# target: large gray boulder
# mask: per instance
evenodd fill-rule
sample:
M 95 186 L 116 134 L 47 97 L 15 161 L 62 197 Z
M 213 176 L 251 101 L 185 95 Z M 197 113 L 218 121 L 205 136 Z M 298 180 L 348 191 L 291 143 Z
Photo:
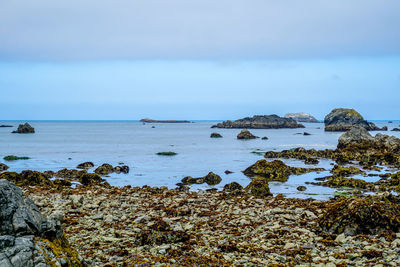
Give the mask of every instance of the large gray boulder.
M 301 113 L 288 113 L 283 117 L 288 118 L 290 118 L 295 120 L 298 122 L 314 123 L 318 123 L 319 122 L 316 118 L 311 115 L 307 113 L 299 112 Z
M 21 190 L 11 182 L 1 179 L 0 182 L 0 266 L 4 267 L 13 266 L 21 267 L 30 266 L 47 266 L 51 263 L 60 266 L 83 266 L 75 252 L 71 255 L 73 250 L 68 247 L 68 243 L 64 236 L 61 223 L 62 214 L 56 213 L 49 217 L 44 217 L 39 210 L 29 198 L 25 198 Z
M 338 147 L 345 147 L 351 145 L 356 145 L 367 142 L 374 142 L 374 137 L 363 127 L 358 126 L 354 126 L 348 131 L 340 136 L 338 142 Z
M 268 129 L 291 128 L 304 128 L 304 125 L 297 123 L 294 119 L 288 118 L 283 118 L 276 115 L 256 115 L 252 117 L 248 117 L 241 119 L 233 121 L 226 121 L 213 126 L 211 128 L 237 128 L 258 129 Z
M 327 115 L 324 120 L 325 126 L 325 131 L 346 131 L 350 130 L 354 126 L 359 126 L 364 128 L 369 131 L 378 130 L 382 130 L 373 123 L 367 121 L 362 117 L 360 113 L 359 113 L 353 109 L 338 108 L 333 110 Z

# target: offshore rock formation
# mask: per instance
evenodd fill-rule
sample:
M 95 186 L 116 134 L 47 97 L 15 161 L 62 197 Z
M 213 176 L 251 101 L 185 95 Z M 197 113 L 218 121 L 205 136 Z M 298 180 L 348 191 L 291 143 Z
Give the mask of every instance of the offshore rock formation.
M 1 179 L 0 182 L 0 266 L 8 267 L 43 266 L 84 266 L 80 258 L 75 250 L 71 248 L 63 233 L 61 222 L 63 215 L 58 213 L 48 217 L 42 216 L 38 209 L 30 199 L 24 198 L 21 190 L 9 181 Z
M 252 117 L 248 117 L 241 119 L 233 121 L 226 121 L 213 126 L 211 128 L 238 128 L 259 129 L 268 129 L 291 128 L 304 128 L 304 125 L 298 123 L 293 119 L 287 118 L 283 118 L 276 115 L 256 115 Z
M 237 136 L 237 140 L 238 139 L 246 140 L 260 138 L 256 136 L 255 136 L 249 131 L 247 129 L 243 129 Z
M 358 112 L 353 109 L 338 108 L 333 110 L 326 116 L 324 120 L 325 126 L 325 131 L 346 131 L 350 130 L 353 126 L 360 126 L 364 128 L 369 131 L 382 130 L 373 123 L 366 121 Z
M 22 134 L 29 133 L 35 133 L 35 132 L 34 128 L 28 123 L 24 123 L 26 124 L 21 124 L 19 125 L 17 130 L 12 132 L 13 133 L 18 133 Z
M 190 121 L 184 120 L 155 120 L 148 118 L 143 118 L 145 119 L 141 119 L 140 122 L 147 123 L 191 123 Z
M 319 122 L 316 118 L 311 115 L 307 113 L 299 112 L 301 113 L 288 113 L 283 117 L 286 118 L 290 118 L 295 120 L 298 122 L 314 123 L 318 123 Z

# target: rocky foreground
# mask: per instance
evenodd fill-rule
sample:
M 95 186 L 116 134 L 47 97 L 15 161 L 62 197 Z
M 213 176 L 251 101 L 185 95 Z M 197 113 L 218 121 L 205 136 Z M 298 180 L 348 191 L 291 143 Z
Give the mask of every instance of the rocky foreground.
M 352 199 L 325 201 L 287 199 L 279 195 L 275 197 L 259 197 L 241 193 L 229 194 L 225 192 L 184 192 L 146 187 L 142 188 L 108 188 L 100 187 L 68 189 L 61 192 L 40 187 L 28 187 L 24 190 L 40 208 L 43 213 L 48 215 L 61 212 L 65 215 L 64 221 L 66 234 L 71 242 L 89 266 L 129 266 L 133 264 L 166 265 L 231 265 L 254 266 L 260 265 L 283 266 L 378 266 L 398 266 L 400 262 L 399 208 L 392 196 L 380 199 Z

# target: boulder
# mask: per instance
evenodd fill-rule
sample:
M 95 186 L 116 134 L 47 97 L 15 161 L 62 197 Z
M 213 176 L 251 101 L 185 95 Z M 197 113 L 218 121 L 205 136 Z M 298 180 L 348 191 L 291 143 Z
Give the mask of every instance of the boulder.
M 288 118 L 290 118 L 295 120 L 298 122 L 313 123 L 317 123 L 319 122 L 316 118 L 311 115 L 307 113 L 299 112 L 301 113 L 288 113 L 283 117 Z
M 37 171 L 25 170 L 20 173 L 12 172 L 6 172 L 0 173 L 0 179 L 5 179 L 9 181 L 14 183 L 19 186 L 34 186 L 38 185 L 43 186 L 53 186 L 53 182 L 48 178 L 51 178 L 47 175 L 43 173 Z
M 114 167 L 113 171 L 118 174 L 121 173 L 125 173 L 125 174 L 129 173 L 129 166 L 124 165 L 122 166 L 118 166 Z
M 103 164 L 97 168 L 96 168 L 94 172 L 97 174 L 102 175 L 107 175 L 113 172 L 114 170 L 113 166 L 109 164 L 105 163 Z
M 92 162 L 83 162 L 85 163 L 78 164 L 76 168 L 79 169 L 88 169 L 94 167 L 94 163 Z
M 209 172 L 206 176 L 197 178 L 194 178 L 190 176 L 184 177 L 181 181 L 183 185 L 200 184 L 206 183 L 211 186 L 219 184 L 222 180 L 222 179 L 219 175 L 212 173 L 214 172 Z
M 0 164 L 0 172 L 3 171 L 7 170 L 9 167 L 10 166 L 5 165 L 7 164 L 1 163 Z
M 368 142 L 366 143 L 372 142 L 374 141 L 374 137 L 366 130 L 366 128 L 360 126 L 356 126 L 354 127 L 353 127 L 348 131 L 340 136 L 338 142 L 338 148 L 343 147 L 345 147 L 351 145 L 359 145 L 357 144 Z
M 0 183 L 0 266 L 9 267 L 42 266 L 84 266 L 78 254 L 69 244 L 63 233 L 61 221 L 64 216 L 60 213 L 55 213 L 51 216 L 45 217 L 41 214 L 37 206 L 28 198 L 24 198 L 21 189 L 10 182 L 1 178 Z
M 212 128 L 237 128 L 258 129 L 268 129 L 291 128 L 304 128 L 304 125 L 297 123 L 294 119 L 288 118 L 283 118 L 278 116 L 274 114 L 275 115 L 256 115 L 252 117 L 248 117 L 241 119 L 233 121 L 226 121 L 212 126 Z
M 390 131 L 400 131 L 400 128 L 394 128 Z
M 244 129 L 237 135 L 237 139 L 247 140 L 251 139 L 255 139 L 259 137 L 253 135 L 251 132 L 246 129 Z
M 19 134 L 26 133 L 35 133 L 35 131 L 33 127 L 28 123 L 24 123 L 26 124 L 21 124 L 19 125 L 17 130 L 12 132 L 13 133 L 21 133 Z
M 243 188 L 240 184 L 236 182 L 231 182 L 233 183 L 226 184 L 223 189 L 224 191 L 228 192 L 232 192 L 238 190 L 242 190 Z
M 269 188 L 268 182 L 266 179 L 262 178 L 254 178 L 249 185 L 244 188 L 246 189 L 244 189 L 246 193 L 259 197 L 263 197 L 272 196 L 272 195 Z
M 214 132 L 215 133 L 211 133 L 210 138 L 222 138 L 222 135 L 218 133 Z
M 368 122 L 356 111 L 354 109 L 338 108 L 333 110 L 326 116 L 324 120 L 325 126 L 325 131 L 346 131 L 350 130 L 353 126 L 359 126 L 364 128 L 369 131 L 378 130 L 382 130 L 373 123 Z

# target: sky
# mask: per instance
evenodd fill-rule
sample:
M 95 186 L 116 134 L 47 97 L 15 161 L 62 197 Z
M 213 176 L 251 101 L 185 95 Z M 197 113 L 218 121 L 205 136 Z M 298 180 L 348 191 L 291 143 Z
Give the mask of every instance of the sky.
M 290 112 L 309 112 L 320 120 L 335 107 L 355 107 L 367 120 L 400 119 L 398 104 L 400 97 L 400 0 L 355 0 L 351 1 L 291 0 L 284 1 L 266 0 L 204 0 L 200 1 L 172 0 L 117 0 L 109 1 L 77 0 L 65 1 L 39 0 L 35 1 L 1 1 L 0 9 L 0 120 L 90 120 L 133 120 L 149 117 L 156 119 L 211 119 L 215 120 L 235 119 L 256 114 L 284 114 Z

